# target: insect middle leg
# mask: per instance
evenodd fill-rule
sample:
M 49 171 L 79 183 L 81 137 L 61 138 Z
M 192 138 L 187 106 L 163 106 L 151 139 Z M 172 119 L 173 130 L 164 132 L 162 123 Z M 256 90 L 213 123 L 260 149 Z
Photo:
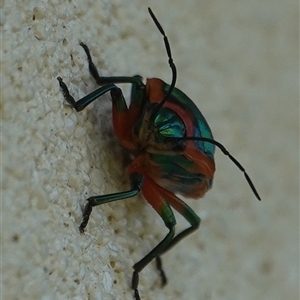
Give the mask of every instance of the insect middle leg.
M 84 209 L 83 214 L 83 219 L 79 227 L 79 232 L 83 233 L 86 226 L 87 226 L 92 210 L 93 207 L 96 206 L 110 202 L 121 200 L 135 196 L 140 191 L 144 179 L 142 175 L 137 173 L 133 173 L 129 175 L 131 185 L 131 189 L 127 191 L 116 193 L 91 197 L 87 199 L 87 203 Z

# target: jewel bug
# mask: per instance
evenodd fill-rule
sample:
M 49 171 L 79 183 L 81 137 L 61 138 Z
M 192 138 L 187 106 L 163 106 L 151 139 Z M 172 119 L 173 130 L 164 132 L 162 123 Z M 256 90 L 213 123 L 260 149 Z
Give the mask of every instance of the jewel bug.
M 134 154 L 134 158 L 127 168 L 131 187 L 128 191 L 92 197 L 88 198 L 83 213 L 83 219 L 78 229 L 82 234 L 88 223 L 93 207 L 106 203 L 125 199 L 136 195 L 141 191 L 147 201 L 160 216 L 169 231 L 163 240 L 143 258 L 133 266 L 133 273 L 131 286 L 134 292 L 134 299 L 139 300 L 140 296 L 138 290 L 139 274 L 154 258 L 161 277 L 162 285 L 167 284 L 167 279 L 162 267 L 161 256 L 180 241 L 198 228 L 201 220 L 198 216 L 188 205 L 175 195 L 175 193 L 188 198 L 202 198 L 212 185 L 215 168 L 214 155 L 215 147 L 219 148 L 243 173 L 257 199 L 260 201 L 260 197 L 247 173 L 243 167 L 226 149 L 222 144 L 214 140 L 211 130 L 203 115 L 192 101 L 181 91 L 175 87 L 177 72 L 174 64 L 168 39 L 163 29 L 151 9 L 147 9 L 157 28 L 162 34 L 168 58 L 169 65 L 172 71 L 172 80 L 170 85 L 157 78 L 147 79 L 146 84 L 142 83 L 142 77 L 136 76 L 101 77 L 92 61 L 89 49 L 84 43 L 79 42 L 86 54 L 91 75 L 101 87 L 76 102 L 72 96 L 62 78 L 58 77 L 59 85 L 65 99 L 76 111 L 80 111 L 105 93 L 110 92 L 112 100 L 112 114 L 114 131 L 122 146 Z M 172 208 L 184 217 L 191 226 L 175 235 L 176 220 Z M 132 85 L 130 103 L 127 107 L 122 91 L 114 84 L 127 83 Z

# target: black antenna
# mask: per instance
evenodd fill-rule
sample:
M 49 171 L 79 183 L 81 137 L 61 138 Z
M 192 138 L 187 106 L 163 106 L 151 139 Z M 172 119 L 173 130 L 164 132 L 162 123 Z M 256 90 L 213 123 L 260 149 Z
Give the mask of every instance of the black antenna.
M 162 35 L 164 40 L 165 46 L 169 60 L 168 60 L 170 67 L 172 70 L 172 81 L 169 89 L 162 101 L 154 108 L 153 114 L 156 114 L 168 99 L 171 94 L 173 89 L 174 89 L 177 77 L 177 72 L 176 67 L 173 61 L 170 45 L 167 37 L 161 25 L 155 16 L 150 7 L 148 7 L 148 11 L 156 26 Z M 243 172 L 246 179 L 249 185 L 257 199 L 261 201 L 261 199 L 252 181 L 244 168 L 228 151 L 222 144 L 212 139 L 203 137 L 183 137 L 181 138 L 174 138 L 177 140 L 185 140 L 202 141 L 210 143 L 216 146 L 222 151 L 224 155 L 228 156 L 233 163 Z
M 155 24 L 158 29 L 163 36 L 165 46 L 169 60 L 168 60 L 170 67 L 172 70 L 172 81 L 169 89 L 167 93 L 164 97 L 162 101 L 155 107 L 153 115 L 154 114 L 158 112 L 158 111 L 164 104 L 168 99 L 171 94 L 173 89 L 174 89 L 177 77 L 177 72 L 176 67 L 173 61 L 170 45 L 167 37 L 161 25 L 158 21 L 151 9 L 149 6 L 148 9 L 149 13 Z
M 200 141 L 207 142 L 213 144 L 219 148 L 223 153 L 224 155 L 228 156 L 233 163 L 243 172 L 246 179 L 254 194 L 259 201 L 261 200 L 261 199 L 252 181 L 244 168 L 239 162 L 238 160 L 234 158 L 222 144 L 212 139 L 204 137 L 184 137 L 180 138 L 176 138 L 176 140 L 187 140 Z

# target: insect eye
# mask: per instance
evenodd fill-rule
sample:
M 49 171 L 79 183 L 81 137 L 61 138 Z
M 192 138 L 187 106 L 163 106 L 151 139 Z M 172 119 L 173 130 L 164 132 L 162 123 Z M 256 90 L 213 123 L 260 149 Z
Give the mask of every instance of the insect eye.
M 186 133 L 185 125 L 184 124 L 182 120 L 179 116 L 178 114 L 171 110 L 163 107 L 159 111 L 154 117 L 152 126 L 154 126 L 153 127 L 157 133 L 157 138 L 164 141 L 166 139 L 175 138 L 173 139 L 184 137 Z

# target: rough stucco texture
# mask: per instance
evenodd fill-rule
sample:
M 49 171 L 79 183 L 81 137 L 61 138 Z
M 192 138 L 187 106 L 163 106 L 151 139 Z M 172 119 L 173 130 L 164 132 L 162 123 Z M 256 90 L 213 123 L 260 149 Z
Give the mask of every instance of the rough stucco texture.
M 299 268 L 298 175 L 298 1 L 203 1 L 119 1 L 31 1 L 20 1 L 1 1 L 1 144 L 2 192 L 1 199 L 2 299 L 133 299 L 130 285 L 133 265 L 154 247 L 167 232 L 160 218 L 141 197 L 104 205 L 94 210 L 85 234 L 80 236 L 78 229 L 82 216 L 82 208 L 87 197 L 126 190 L 128 185 L 125 169 L 128 157 L 115 138 L 111 123 L 111 104 L 109 95 L 103 97 L 78 114 L 64 103 L 56 78 L 61 75 L 76 100 L 94 90 L 97 86 L 88 71 L 85 54 L 78 44 L 80 40 L 88 44 L 101 75 L 131 75 L 140 74 L 144 77 L 158 77 L 170 83 L 171 74 L 161 36 L 148 15 L 147 6 L 151 6 L 168 34 L 179 75 L 177 85 L 194 100 L 208 120 L 216 139 L 224 144 L 245 166 L 262 197 L 261 204 L 256 200 L 240 171 L 220 151 L 216 153 L 217 170 L 213 189 L 200 201 L 186 200 L 202 219 L 201 228 L 183 241 L 162 258 L 169 278 L 169 284 L 162 290 L 154 264 L 147 266 L 140 275 L 140 291 L 142 299 L 193 299 L 298 300 Z M 178 230 L 188 226 L 178 215 Z

